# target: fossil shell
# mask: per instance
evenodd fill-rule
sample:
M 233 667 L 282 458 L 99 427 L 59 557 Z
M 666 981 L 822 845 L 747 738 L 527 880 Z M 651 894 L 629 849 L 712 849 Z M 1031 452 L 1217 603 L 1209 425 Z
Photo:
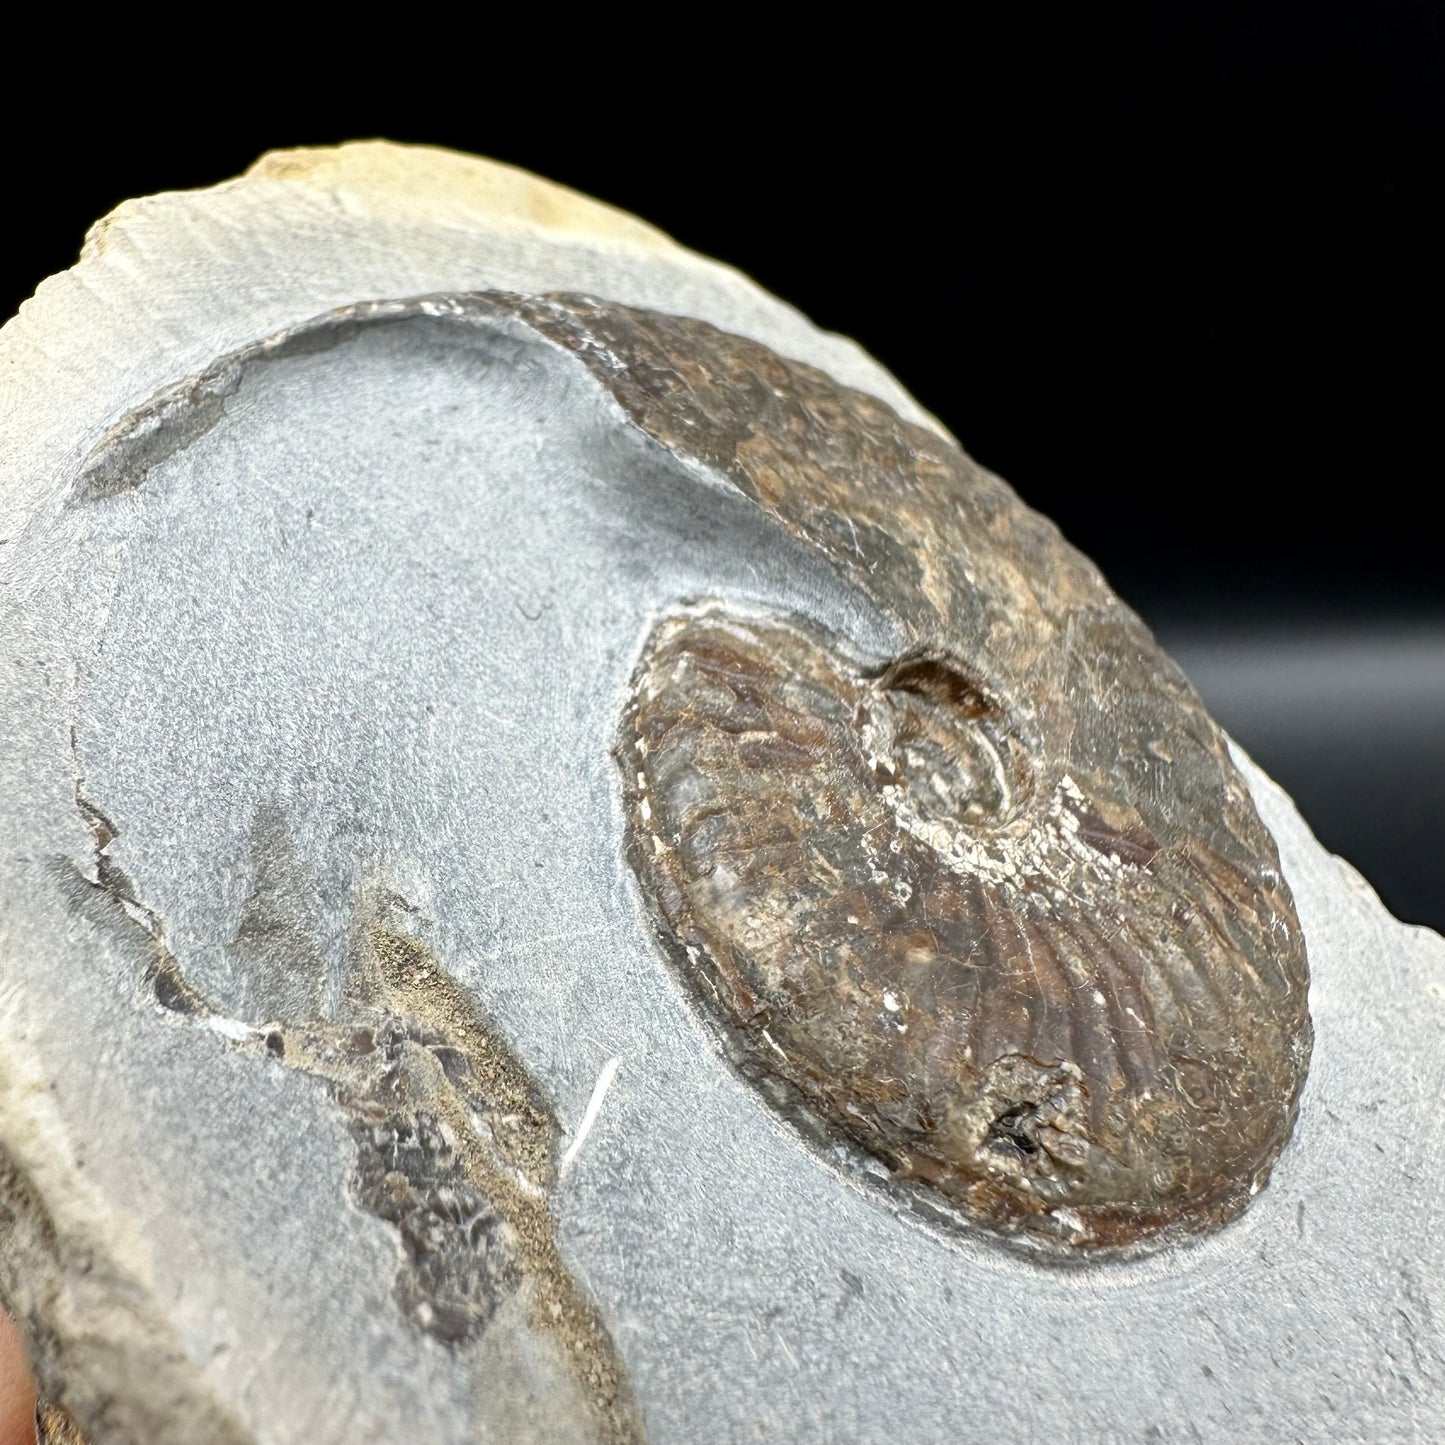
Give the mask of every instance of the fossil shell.
M 897 628 L 897 654 L 873 659 L 801 618 L 744 615 L 735 605 L 701 603 L 661 622 L 648 645 L 621 740 L 637 870 L 688 977 L 727 1028 L 741 1065 L 801 1110 L 978 1223 L 1072 1248 L 1107 1246 L 1214 1226 L 1236 1215 L 1262 1186 L 1291 1131 L 1311 1049 L 1306 951 L 1275 850 L 1219 733 L 1186 680 L 1092 566 L 997 479 L 973 465 L 953 444 L 817 371 L 702 323 L 564 297 L 517 306 L 526 321 L 583 357 L 637 425 L 675 453 L 721 472 L 795 536 L 815 546 Z

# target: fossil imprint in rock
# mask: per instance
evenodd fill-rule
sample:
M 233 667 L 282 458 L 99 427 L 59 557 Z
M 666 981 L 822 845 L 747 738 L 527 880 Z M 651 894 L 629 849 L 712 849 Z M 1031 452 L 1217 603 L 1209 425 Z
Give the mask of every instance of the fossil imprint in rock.
M 682 602 L 651 633 L 618 743 L 634 868 L 680 971 L 720 1023 L 730 1055 L 785 1112 L 884 1161 L 914 1197 L 953 1208 L 960 1218 L 1063 1251 L 1122 1245 L 1208 1228 L 1234 1217 L 1263 1186 L 1293 1124 L 1311 1045 L 1304 944 L 1272 844 L 1203 704 L 1139 622 L 1056 529 L 934 431 L 904 422 L 884 403 L 713 325 L 576 296 L 492 293 L 362 309 L 324 320 L 255 354 L 275 358 L 418 313 L 481 335 L 517 323 L 585 363 L 635 426 L 680 461 L 718 472 L 782 529 L 818 551 L 900 642 L 891 657 L 874 657 L 801 617 L 764 616 L 715 599 Z M 80 499 L 135 485 L 152 455 L 204 428 L 248 361 L 236 357 L 204 382 L 115 429 L 76 487 Z
M 1347 1417 L 1361 1440 L 1439 1434 L 1441 1203 L 1440 941 L 1394 923 L 1209 718 L 1188 682 L 1094 569 L 857 349 L 633 220 L 475 159 L 367 145 L 272 159 L 232 186 L 129 204 L 0 336 L 0 1138 L 0 1297 L 26 1333 L 43 1392 L 96 1440 L 334 1445 L 357 1438 L 568 1442 L 945 1439 L 1191 1438 L 1271 1441 Z M 1047 1361 L 1047 1387 L 1000 1389 L 1000 1340 L 1012 1360 Z

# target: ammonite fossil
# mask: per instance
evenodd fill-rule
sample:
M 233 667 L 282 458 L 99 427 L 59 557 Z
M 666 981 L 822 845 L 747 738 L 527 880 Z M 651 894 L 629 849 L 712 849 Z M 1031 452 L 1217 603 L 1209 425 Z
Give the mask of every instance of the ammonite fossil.
M 798 617 L 754 616 L 705 600 L 662 621 L 649 643 L 621 741 L 636 868 L 686 974 L 727 1028 L 748 1073 L 785 1084 L 786 1097 L 980 1224 L 1085 1248 L 1210 1227 L 1235 1216 L 1262 1186 L 1291 1129 L 1311 1047 L 1305 948 L 1274 848 L 1216 729 L 1186 680 L 1088 562 L 1001 483 L 932 431 L 902 422 L 884 403 L 706 324 L 567 298 L 519 307 L 531 324 L 578 353 L 611 388 L 632 421 L 673 451 L 719 470 L 791 533 L 816 547 L 898 630 L 896 655 L 870 658 Z

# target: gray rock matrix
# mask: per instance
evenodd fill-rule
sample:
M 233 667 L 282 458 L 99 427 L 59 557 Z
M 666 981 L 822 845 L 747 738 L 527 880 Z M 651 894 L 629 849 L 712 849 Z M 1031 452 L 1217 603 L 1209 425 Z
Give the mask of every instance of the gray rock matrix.
M 128 202 L 93 230 L 77 267 L 48 281 L 0 335 L 0 1296 L 26 1331 L 43 1391 L 100 1442 L 663 1442 L 1404 1441 L 1445 1437 L 1444 942 L 1392 919 L 1353 869 L 1321 849 L 1282 792 L 1237 755 L 1295 901 L 1310 960 L 1314 1052 L 1294 1135 L 1250 1209 L 1214 1234 L 1141 1256 L 1059 1265 L 932 1222 L 790 1127 L 733 1067 L 664 954 L 625 852 L 627 820 L 613 749 L 645 638 L 660 616 L 697 596 L 818 619 L 886 655 L 890 640 L 823 555 L 793 542 L 707 468 L 683 466 L 633 427 L 589 368 L 524 326 L 467 318 L 467 294 L 570 292 L 711 322 L 883 400 L 908 422 L 936 426 L 873 361 L 734 274 L 629 217 L 503 166 L 443 152 L 372 144 L 273 155 L 225 186 Z

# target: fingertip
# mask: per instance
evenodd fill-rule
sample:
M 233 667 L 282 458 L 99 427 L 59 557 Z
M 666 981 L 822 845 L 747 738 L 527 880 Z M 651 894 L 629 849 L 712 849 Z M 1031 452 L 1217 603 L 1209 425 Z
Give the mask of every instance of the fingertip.
M 17 1325 L 4 1310 L 0 1308 L 0 1445 L 35 1445 L 36 1384 L 30 1366 L 24 1341 Z

